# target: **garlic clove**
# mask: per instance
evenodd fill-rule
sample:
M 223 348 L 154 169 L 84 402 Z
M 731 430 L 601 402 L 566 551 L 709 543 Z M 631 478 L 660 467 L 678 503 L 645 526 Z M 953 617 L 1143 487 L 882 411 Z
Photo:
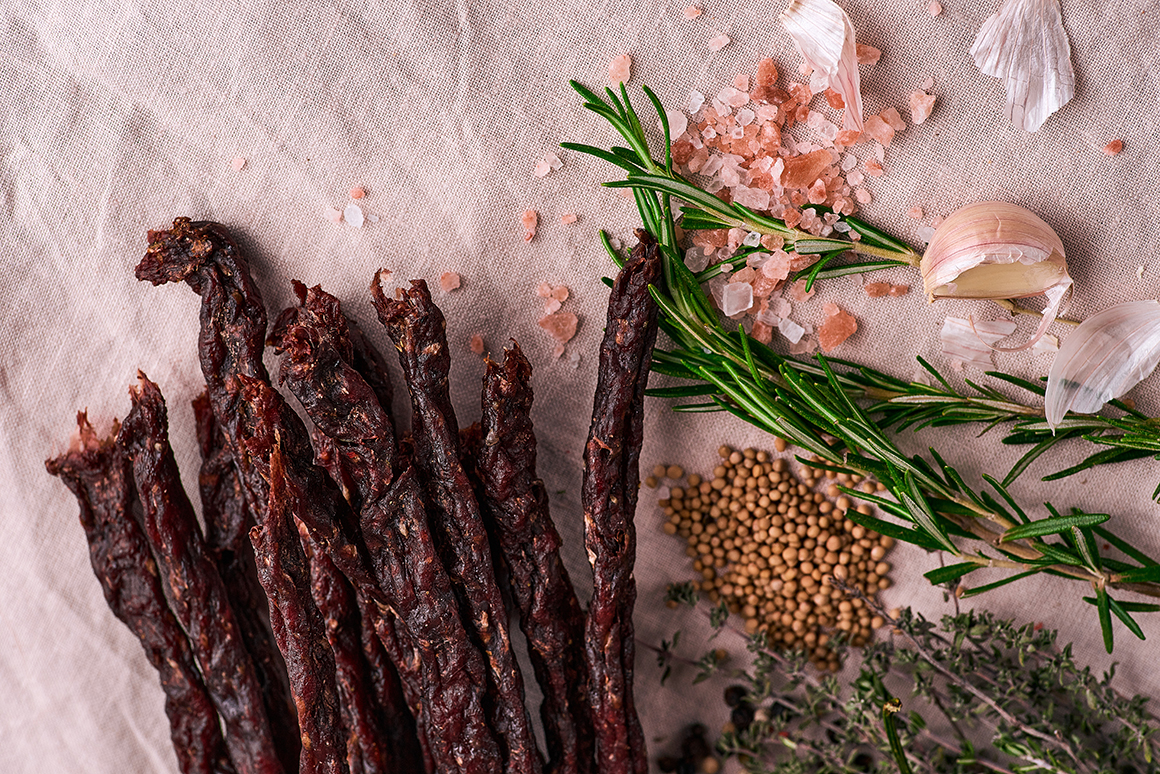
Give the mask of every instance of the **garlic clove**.
M 1155 299 L 1121 303 L 1100 312 L 1085 320 L 1064 342 L 1056 355 L 1049 373 L 1045 399 L 1046 422 L 1054 431 L 1069 411 L 1077 413 L 1095 413 L 1108 401 L 1121 396 L 1151 373 L 1160 361 L 1160 304 Z
M 1075 79 L 1070 56 L 1070 45 L 1062 19 L 1059 0 L 1006 0 L 999 10 L 983 23 L 970 52 L 981 72 L 1003 82 L 1007 97 L 1005 116 L 1016 126 L 1028 132 L 1036 132 L 1050 116 L 1074 96 Z
M 845 104 L 843 128 L 863 131 L 863 113 L 854 28 L 847 14 L 832 0 L 792 0 L 780 17 L 781 22 L 796 44 L 807 64 L 827 77 L 829 86 L 843 97 Z

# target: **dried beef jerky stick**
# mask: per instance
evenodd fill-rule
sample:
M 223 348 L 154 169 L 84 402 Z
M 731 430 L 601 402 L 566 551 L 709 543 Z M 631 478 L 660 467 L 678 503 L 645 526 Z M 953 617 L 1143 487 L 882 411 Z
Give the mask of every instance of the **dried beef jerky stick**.
M 505 351 L 502 365 L 486 359 L 476 466 L 488 526 L 495 534 L 508 571 L 512 593 L 520 612 L 520 625 L 528 641 L 529 655 L 544 697 L 540 710 L 548 751 L 547 772 L 574 774 L 592 771 L 594 741 L 587 695 L 587 674 L 584 658 L 584 615 L 559 552 L 562 542 L 550 516 L 548 498 L 542 481 L 535 476 L 536 444 L 530 413 L 533 400 L 530 365 L 515 342 Z
M 271 337 L 283 357 L 279 376 L 299 400 L 318 429 L 333 440 L 358 488 L 363 506 L 360 516 L 363 538 L 389 607 L 396 617 L 405 641 L 399 644 L 415 655 L 395 661 L 405 682 L 409 680 L 422 691 L 416 718 L 437 772 L 501 772 L 499 748 L 484 715 L 485 660 L 471 642 L 461 622 L 450 579 L 437 556 L 417 475 L 409 460 L 398 452 L 387 416 L 369 385 L 342 357 L 335 344 L 342 342 L 343 319 L 331 297 L 314 287 L 294 315 L 283 313 Z M 386 647 L 391 632 L 380 630 L 380 638 Z
M 276 752 L 253 662 L 245 647 L 224 585 L 204 543 L 191 502 L 184 491 L 169 440 L 165 402 L 157 386 L 138 371 L 138 386 L 129 389 L 133 405 L 118 434 L 117 443 L 130 460 L 143 511 L 146 536 L 158 561 L 176 615 L 188 635 L 210 695 L 224 724 L 225 737 L 232 761 L 241 774 L 276 774 L 283 771 Z
M 275 434 L 279 435 L 287 476 L 313 495 L 302 503 L 304 510 L 294 516 L 302 520 L 359 592 L 380 600 L 382 596 L 352 535 L 348 535 L 349 508 L 321 470 L 313 465 L 313 454 L 305 424 L 272 388 L 260 412 L 243 395 L 247 382 L 270 383 L 262 361 L 267 315 L 258 290 L 249 272 L 248 263 L 224 225 L 178 217 L 169 231 L 149 231 L 149 249 L 135 270 L 137 278 L 155 285 L 183 281 L 202 297 L 200 316 L 199 357 L 214 415 L 218 417 L 241 475 L 251 509 L 258 514 L 268 507 L 269 456 Z
M 582 495 L 585 523 L 585 544 L 593 569 L 594 587 L 586 624 L 585 645 L 589 676 L 589 693 L 596 736 L 597 768 L 603 774 L 647 774 L 648 766 L 643 735 L 632 698 L 633 648 L 632 612 L 635 599 L 635 531 L 633 521 L 637 483 L 643 395 L 656 329 L 656 306 L 647 287 L 659 278 L 660 263 L 655 240 L 638 229 L 639 244 L 615 281 L 609 302 L 607 323 L 601 347 L 592 422 L 586 447 Z
M 166 601 L 156 565 L 143 532 L 132 516 L 136 496 L 130 464 L 115 444 L 116 426 L 108 439 L 98 440 L 84 412 L 77 413 L 79 435 L 68 452 L 45 463 L 49 473 L 60 478 L 79 500 L 80 518 L 89 546 L 90 561 L 111 611 L 138 637 L 150 663 L 159 671 L 174 750 L 182 774 L 233 774 L 233 768 L 221 732 L 219 719 L 196 667 L 188 639 Z
M 336 679 L 342 719 L 346 730 L 347 758 L 351 774 L 386 774 L 399 768 L 392 762 L 382 715 L 373 690 L 371 670 L 362 649 L 360 614 L 353 589 L 325 552 L 315 543 L 304 525 L 299 530 L 301 542 L 308 561 L 312 596 L 325 624 L 326 636 L 332 648 L 336 671 Z
M 435 505 L 431 517 L 442 558 L 461 593 L 461 602 L 469 613 L 474 636 L 487 652 L 496 705 L 492 721 L 506 746 L 505 765 L 509 774 L 533 774 L 543 767 L 524 701 L 523 681 L 510 644 L 506 613 L 495 577 L 487 535 L 471 483 L 460 462 L 458 425 L 448 392 L 449 355 L 443 315 L 433 303 L 425 282 L 417 279 L 399 301 L 385 298 L 377 274 L 372 289 L 376 311 L 396 346 L 413 403 L 412 428 L 417 464 L 424 476 L 429 497 Z
M 295 709 L 290 693 L 286 668 L 265 618 L 268 608 L 265 594 L 259 582 L 248 532 L 255 523 L 245 498 L 242 484 L 224 435 L 212 412 L 207 393 L 202 392 L 192 403 L 202 460 L 199 483 L 207 545 L 214 559 L 236 617 L 247 651 L 251 654 L 261 690 L 277 753 L 284 770 L 296 771 L 301 746 Z
M 276 446 L 270 455 L 269 505 L 250 534 L 257 560 L 259 576 L 268 598 L 272 627 L 288 668 L 292 693 L 298 710 L 298 720 L 302 741 L 298 774 L 348 774 L 347 748 L 339 706 L 334 653 L 327 639 L 326 625 L 312 599 L 309 569 L 292 517 L 302 507 L 296 502 L 304 496 L 287 474 L 280 448 Z

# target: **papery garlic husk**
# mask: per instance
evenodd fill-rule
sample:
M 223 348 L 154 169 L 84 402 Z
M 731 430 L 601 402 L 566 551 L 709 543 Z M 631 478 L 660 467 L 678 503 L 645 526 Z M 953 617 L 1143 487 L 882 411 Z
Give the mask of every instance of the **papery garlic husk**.
M 932 299 L 946 297 L 968 299 L 1011 299 L 1045 295 L 1048 302 L 1039 326 L 1031 340 L 1022 346 L 1009 348 L 991 347 L 999 351 L 1018 351 L 1031 346 L 1045 333 L 1073 284 L 1068 272 L 1063 244 L 1048 224 L 1026 208 L 1005 202 L 981 202 L 961 208 L 946 219 L 938 228 L 922 258 L 920 266 L 926 294 Z
M 854 28 L 845 11 L 832 0 L 792 0 L 780 17 L 781 22 L 793 39 L 806 62 L 814 69 L 825 73 L 830 87 L 842 96 L 845 104 L 842 128 L 863 131 L 863 113 Z
M 1050 369 L 1045 397 L 1045 412 L 1047 424 L 1054 430 L 1062 422 L 1068 411 L 1084 414 L 1097 412 L 1108 400 L 1120 397 L 1152 372 L 1160 361 L 1160 304 L 1155 299 L 1121 303 L 1100 312 L 1087 319 L 1070 334 L 1061 346 Z
M 1051 115 L 1074 97 L 1075 79 L 1070 56 L 1070 45 L 1062 19 L 1059 0 L 1006 0 L 998 12 L 984 22 L 969 52 L 982 72 L 1003 82 L 1007 97 L 1005 116 L 1016 126 L 1028 132 L 1036 132 Z

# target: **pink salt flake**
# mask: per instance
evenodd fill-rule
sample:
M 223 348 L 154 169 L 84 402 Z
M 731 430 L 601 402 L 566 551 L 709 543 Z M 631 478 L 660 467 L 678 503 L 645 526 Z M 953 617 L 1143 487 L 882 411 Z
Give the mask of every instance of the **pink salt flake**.
M 557 312 L 545 316 L 539 319 L 538 324 L 554 339 L 561 344 L 570 340 L 575 336 L 579 320 L 575 314 L 568 312 Z
M 247 162 L 245 158 L 240 156 L 232 158 L 230 165 L 234 171 L 241 171 L 245 167 Z
M 812 336 L 803 336 L 800 340 L 789 347 L 789 353 L 799 355 L 813 353 L 816 349 L 817 345 Z
M 867 173 L 873 176 L 878 177 L 882 176 L 885 173 L 881 163 L 875 159 L 869 159 L 864 163 L 864 167 Z M 850 179 L 848 175 L 846 179 Z
M 841 94 L 830 88 L 825 89 L 825 98 L 828 104 L 832 109 L 839 110 L 844 109 L 845 107 L 844 99 Z
M 747 311 L 753 306 L 753 290 L 751 285 L 746 282 L 730 282 L 723 288 L 721 312 L 729 318 Z
M 936 0 L 932 0 L 928 6 L 928 12 L 931 17 L 937 17 L 942 13 L 943 9 L 942 5 Z
M 577 222 L 577 217 L 575 213 L 570 212 L 566 212 L 561 214 L 560 218 L 560 222 L 565 225 L 573 224 Z
M 828 353 L 848 339 L 857 329 L 857 321 L 853 316 L 832 303 L 826 303 L 823 307 L 823 311 L 826 316 L 825 320 L 818 330 L 818 340 L 823 352 Z
M 776 83 L 778 76 L 778 71 L 774 60 L 770 58 L 764 58 L 758 64 L 754 88 L 750 95 L 753 102 L 771 102 L 776 90 Z
M 925 91 L 932 89 L 935 84 L 935 80 L 933 77 L 929 77 L 924 80 L 920 86 L 921 89 Z
M 1103 149 L 1105 154 L 1110 155 L 1117 155 L 1123 150 L 1123 142 L 1117 138 L 1107 144 Z
M 864 188 L 859 188 L 855 190 L 855 197 L 858 202 L 862 204 L 867 204 L 871 202 L 873 197 L 870 191 Z
M 896 131 L 901 131 L 906 129 L 906 125 L 896 108 L 890 107 L 884 110 L 880 113 L 880 117 L 884 120 Z
M 893 297 L 900 297 L 909 293 L 910 287 L 909 285 L 899 284 L 894 284 L 890 286 L 889 295 Z
M 918 220 L 923 218 L 924 212 L 921 207 L 915 206 L 910 209 L 907 213 L 908 217 Z
M 544 309 L 544 314 L 552 314 L 558 311 L 561 307 L 561 302 L 553 298 L 549 298 L 545 304 Z
M 543 178 L 551 172 L 551 167 L 547 161 L 540 159 L 535 163 L 533 171 L 534 176 L 538 178 Z
M 685 20 L 694 20 L 702 15 L 703 11 L 699 6 L 691 5 L 684 8 L 683 13 Z
M 797 280 L 789 287 L 788 292 L 789 296 L 792 301 L 800 303 L 806 301 L 814 295 L 816 291 L 812 288 L 806 291 L 807 278 L 802 278 Z
M 881 55 L 881 51 L 874 47 L 859 43 L 856 46 L 856 55 L 858 64 L 873 65 L 879 61 Z
M 537 286 L 536 293 L 538 297 L 545 298 L 552 297 L 553 287 L 550 283 L 542 282 Z
M 769 325 L 760 321 L 754 321 L 750 332 L 750 336 L 762 344 L 769 344 L 772 339 L 772 332 L 773 328 Z
M 364 198 L 366 194 L 365 190 L 361 187 L 354 187 L 350 189 L 349 194 L 350 198 L 357 200 Z
M 719 51 L 732 42 L 730 37 L 723 34 L 719 34 L 709 40 L 708 46 L 711 52 L 717 52 Z
M 627 54 L 622 54 L 612 59 L 609 65 L 609 79 L 611 84 L 618 85 L 626 82 L 630 79 L 632 62 L 631 56 Z
M 833 141 L 835 146 L 840 148 L 849 147 L 857 143 L 861 138 L 862 132 L 851 129 L 847 130 L 843 129 L 838 132 Z
M 477 355 L 482 355 L 485 351 L 485 345 L 483 337 L 480 333 L 476 333 L 471 336 L 469 345 L 472 352 Z
M 811 204 L 823 204 L 827 198 L 825 180 L 819 179 L 809 188 L 809 200 Z
M 928 118 L 932 111 L 937 96 L 928 94 L 925 91 L 917 90 L 912 92 L 909 97 L 909 104 L 912 122 L 916 125 L 922 124 Z
M 807 189 L 821 176 L 823 171 L 832 164 L 833 158 L 829 149 L 820 149 L 803 155 L 784 159 L 784 170 L 778 182 L 786 189 Z
M 459 288 L 461 284 L 461 276 L 456 272 L 445 272 L 440 275 L 440 285 L 442 292 L 447 293 Z
M 567 286 L 561 285 L 551 286 L 550 297 L 553 299 L 562 303 L 568 299 L 569 295 L 569 290 Z
M 895 129 L 880 116 L 869 116 L 864 123 L 864 133 L 873 139 L 878 141 L 884 147 L 888 148 L 895 134 Z
M 343 212 L 333 207 L 328 207 L 324 212 L 326 219 L 333 223 L 338 224 L 342 222 L 343 218 Z
M 939 216 L 934 219 L 931 224 L 932 228 L 936 229 L 945 221 L 945 217 Z
M 554 357 L 558 358 L 562 357 L 566 349 L 564 343 L 558 342 L 553 347 L 552 353 Z
M 891 284 L 886 282 L 872 282 L 864 285 L 863 288 L 867 295 L 873 298 L 878 298 L 887 296 L 892 288 Z
M 750 80 L 748 74 L 741 73 L 735 76 L 733 83 L 734 88 L 742 92 L 748 92 L 749 90 Z
M 535 237 L 538 224 L 538 213 L 534 210 L 529 209 L 524 211 L 521 217 L 521 223 L 525 231 L 524 238 L 525 242 L 529 242 Z
M 784 245 L 784 239 L 782 236 L 774 234 L 762 235 L 760 242 L 762 246 L 767 250 L 772 251 L 780 250 Z
M 860 185 L 864 181 L 864 177 L 863 173 L 855 169 L 848 172 L 846 176 L 847 182 L 852 186 Z

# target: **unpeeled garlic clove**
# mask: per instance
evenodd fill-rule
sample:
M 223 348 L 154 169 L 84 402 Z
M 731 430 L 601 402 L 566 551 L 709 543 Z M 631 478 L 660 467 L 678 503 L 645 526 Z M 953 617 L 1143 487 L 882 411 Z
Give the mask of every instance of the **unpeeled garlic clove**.
M 1160 360 L 1160 304 L 1155 299 L 1121 303 L 1100 312 L 1085 320 L 1061 345 L 1049 373 L 1045 397 L 1045 413 L 1047 424 L 1054 430 L 1062 422 L 1068 411 L 1087 414 L 1097 412 L 1107 401 L 1121 396 L 1152 372 Z
M 1001 351 L 1015 351 L 1032 346 L 1043 334 L 1054 319 L 1072 284 L 1067 268 L 1063 244 L 1048 224 L 1029 210 L 1018 205 L 992 201 L 968 205 L 955 212 L 940 225 L 922 258 L 920 266 L 926 294 L 932 299 L 947 297 L 970 299 L 1014 299 L 1044 294 L 1048 302 L 1038 329 L 1028 344 L 1013 348 L 993 347 Z
M 863 131 L 862 105 L 854 28 L 845 11 L 832 0 L 792 0 L 780 17 L 781 22 L 796 44 L 803 57 L 810 66 L 826 74 L 830 87 L 842 96 L 845 104 L 842 128 Z

